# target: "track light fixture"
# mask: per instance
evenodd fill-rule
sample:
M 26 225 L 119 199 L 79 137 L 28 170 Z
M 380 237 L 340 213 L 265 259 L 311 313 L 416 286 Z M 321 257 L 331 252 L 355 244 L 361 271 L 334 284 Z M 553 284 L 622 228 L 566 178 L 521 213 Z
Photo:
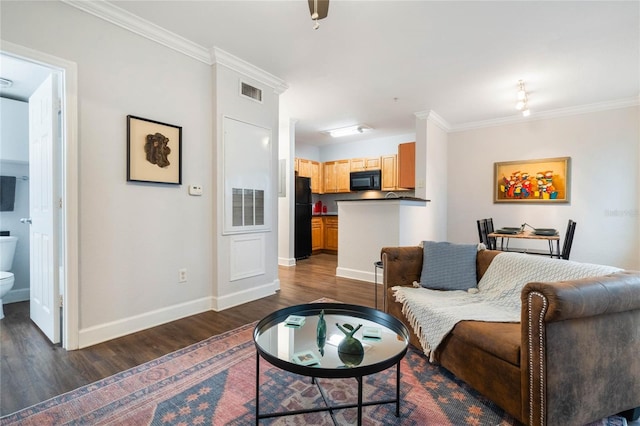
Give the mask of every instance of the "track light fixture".
M 323 19 L 327 17 L 328 13 L 329 0 L 308 0 L 309 7 L 311 15 L 311 18 L 314 22 L 312 29 L 317 30 L 320 26 L 318 20 Z
M 519 80 L 518 83 L 517 99 L 516 108 L 517 110 L 521 111 L 523 116 L 526 117 L 530 116 L 530 111 L 528 107 L 528 93 L 526 92 L 525 85 L 523 80 Z

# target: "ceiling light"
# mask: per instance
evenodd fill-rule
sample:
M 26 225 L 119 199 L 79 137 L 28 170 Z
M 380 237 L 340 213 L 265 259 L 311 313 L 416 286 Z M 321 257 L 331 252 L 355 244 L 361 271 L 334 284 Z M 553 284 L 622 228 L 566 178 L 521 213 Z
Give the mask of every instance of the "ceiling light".
M 362 133 L 366 131 L 371 130 L 371 128 L 365 125 L 360 124 L 356 125 L 325 131 L 333 137 L 340 137 L 358 134 Z
M 314 21 L 313 28 L 316 31 L 320 26 L 318 20 L 326 18 L 328 13 L 329 0 L 308 0 L 309 7 L 311 15 L 311 19 Z
M 518 83 L 517 99 L 516 108 L 517 110 L 521 111 L 523 116 L 527 118 L 530 114 L 530 110 L 528 108 L 528 97 L 523 80 L 519 80 Z
M 1 78 L 0 79 L 0 88 L 9 88 L 13 85 L 13 81 L 9 79 Z

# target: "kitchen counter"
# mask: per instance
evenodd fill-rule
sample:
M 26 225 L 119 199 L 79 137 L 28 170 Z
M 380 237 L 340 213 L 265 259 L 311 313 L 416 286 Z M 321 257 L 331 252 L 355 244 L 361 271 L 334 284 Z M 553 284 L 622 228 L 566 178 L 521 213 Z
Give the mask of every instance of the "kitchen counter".
M 340 224 L 340 231 L 338 235 L 338 263 L 336 271 L 337 276 L 371 282 L 375 282 L 374 262 L 379 261 L 382 247 L 414 246 L 427 239 L 430 231 L 434 225 L 425 223 L 429 200 L 412 197 L 405 198 L 390 198 L 358 199 L 337 201 Z
M 379 198 L 368 198 L 354 199 L 350 199 L 336 200 L 339 202 L 355 202 L 376 201 L 413 201 L 428 202 L 431 200 L 414 197 L 404 197 L 386 198 L 383 197 Z
M 313 213 L 312 216 L 313 217 L 332 216 L 338 216 L 338 213 L 336 212 L 330 212 L 326 213 Z

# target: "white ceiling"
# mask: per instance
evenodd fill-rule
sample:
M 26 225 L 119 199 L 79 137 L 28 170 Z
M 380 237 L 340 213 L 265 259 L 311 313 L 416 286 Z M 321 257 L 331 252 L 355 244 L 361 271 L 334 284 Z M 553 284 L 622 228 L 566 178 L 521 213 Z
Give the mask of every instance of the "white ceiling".
M 217 47 L 252 64 L 285 81 L 289 88 L 281 97 L 281 102 L 296 120 L 296 142 L 317 145 L 382 137 L 415 132 L 415 113 L 434 111 L 454 130 L 484 123 L 520 119 L 515 109 L 517 80 L 524 79 L 529 94 L 530 118 L 574 108 L 598 108 L 637 101 L 640 90 L 640 2 L 636 1 L 385 1 L 361 1 L 331 0 L 327 19 L 321 20 L 319 30 L 313 30 L 307 2 L 303 0 L 273 1 L 128 1 L 110 3 L 207 49 Z M 364 122 L 375 129 L 363 136 L 333 139 L 321 131 Z
M 0 88 L 0 96 L 23 101 L 27 101 L 30 96 L 51 72 L 49 68 L 3 54 L 0 57 L 0 77 L 11 80 L 13 84 L 8 88 Z

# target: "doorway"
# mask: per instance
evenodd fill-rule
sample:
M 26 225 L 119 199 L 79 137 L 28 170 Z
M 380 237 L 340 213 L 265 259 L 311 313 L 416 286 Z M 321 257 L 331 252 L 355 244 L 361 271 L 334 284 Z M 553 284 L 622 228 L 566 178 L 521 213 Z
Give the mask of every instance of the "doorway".
M 30 71 L 43 69 L 50 75 L 58 77 L 54 87 L 60 98 L 59 113 L 56 121 L 59 131 L 52 144 L 53 149 L 54 167 L 40 180 L 49 182 L 54 191 L 54 195 L 52 207 L 55 211 L 52 217 L 56 217 L 51 247 L 58 253 L 51 271 L 52 283 L 61 290 L 52 292 L 55 299 L 55 315 L 61 314 L 60 326 L 57 335 L 62 335 L 61 343 L 62 347 L 69 350 L 78 348 L 78 242 L 77 123 L 77 69 L 76 64 L 50 55 L 7 42 L 2 41 L 1 57 L 3 78 L 12 79 L 6 74 L 10 68 L 7 64 L 16 64 L 21 67 L 20 75 L 16 75 L 15 80 L 23 79 Z M 29 191 L 38 191 L 29 181 Z M 32 275 L 30 287 L 33 286 L 34 279 Z M 30 254 L 30 264 L 35 256 Z M 4 97 L 10 90 L 3 90 Z M 33 81 L 34 86 L 41 82 Z M 26 93 L 28 98 L 32 93 Z

